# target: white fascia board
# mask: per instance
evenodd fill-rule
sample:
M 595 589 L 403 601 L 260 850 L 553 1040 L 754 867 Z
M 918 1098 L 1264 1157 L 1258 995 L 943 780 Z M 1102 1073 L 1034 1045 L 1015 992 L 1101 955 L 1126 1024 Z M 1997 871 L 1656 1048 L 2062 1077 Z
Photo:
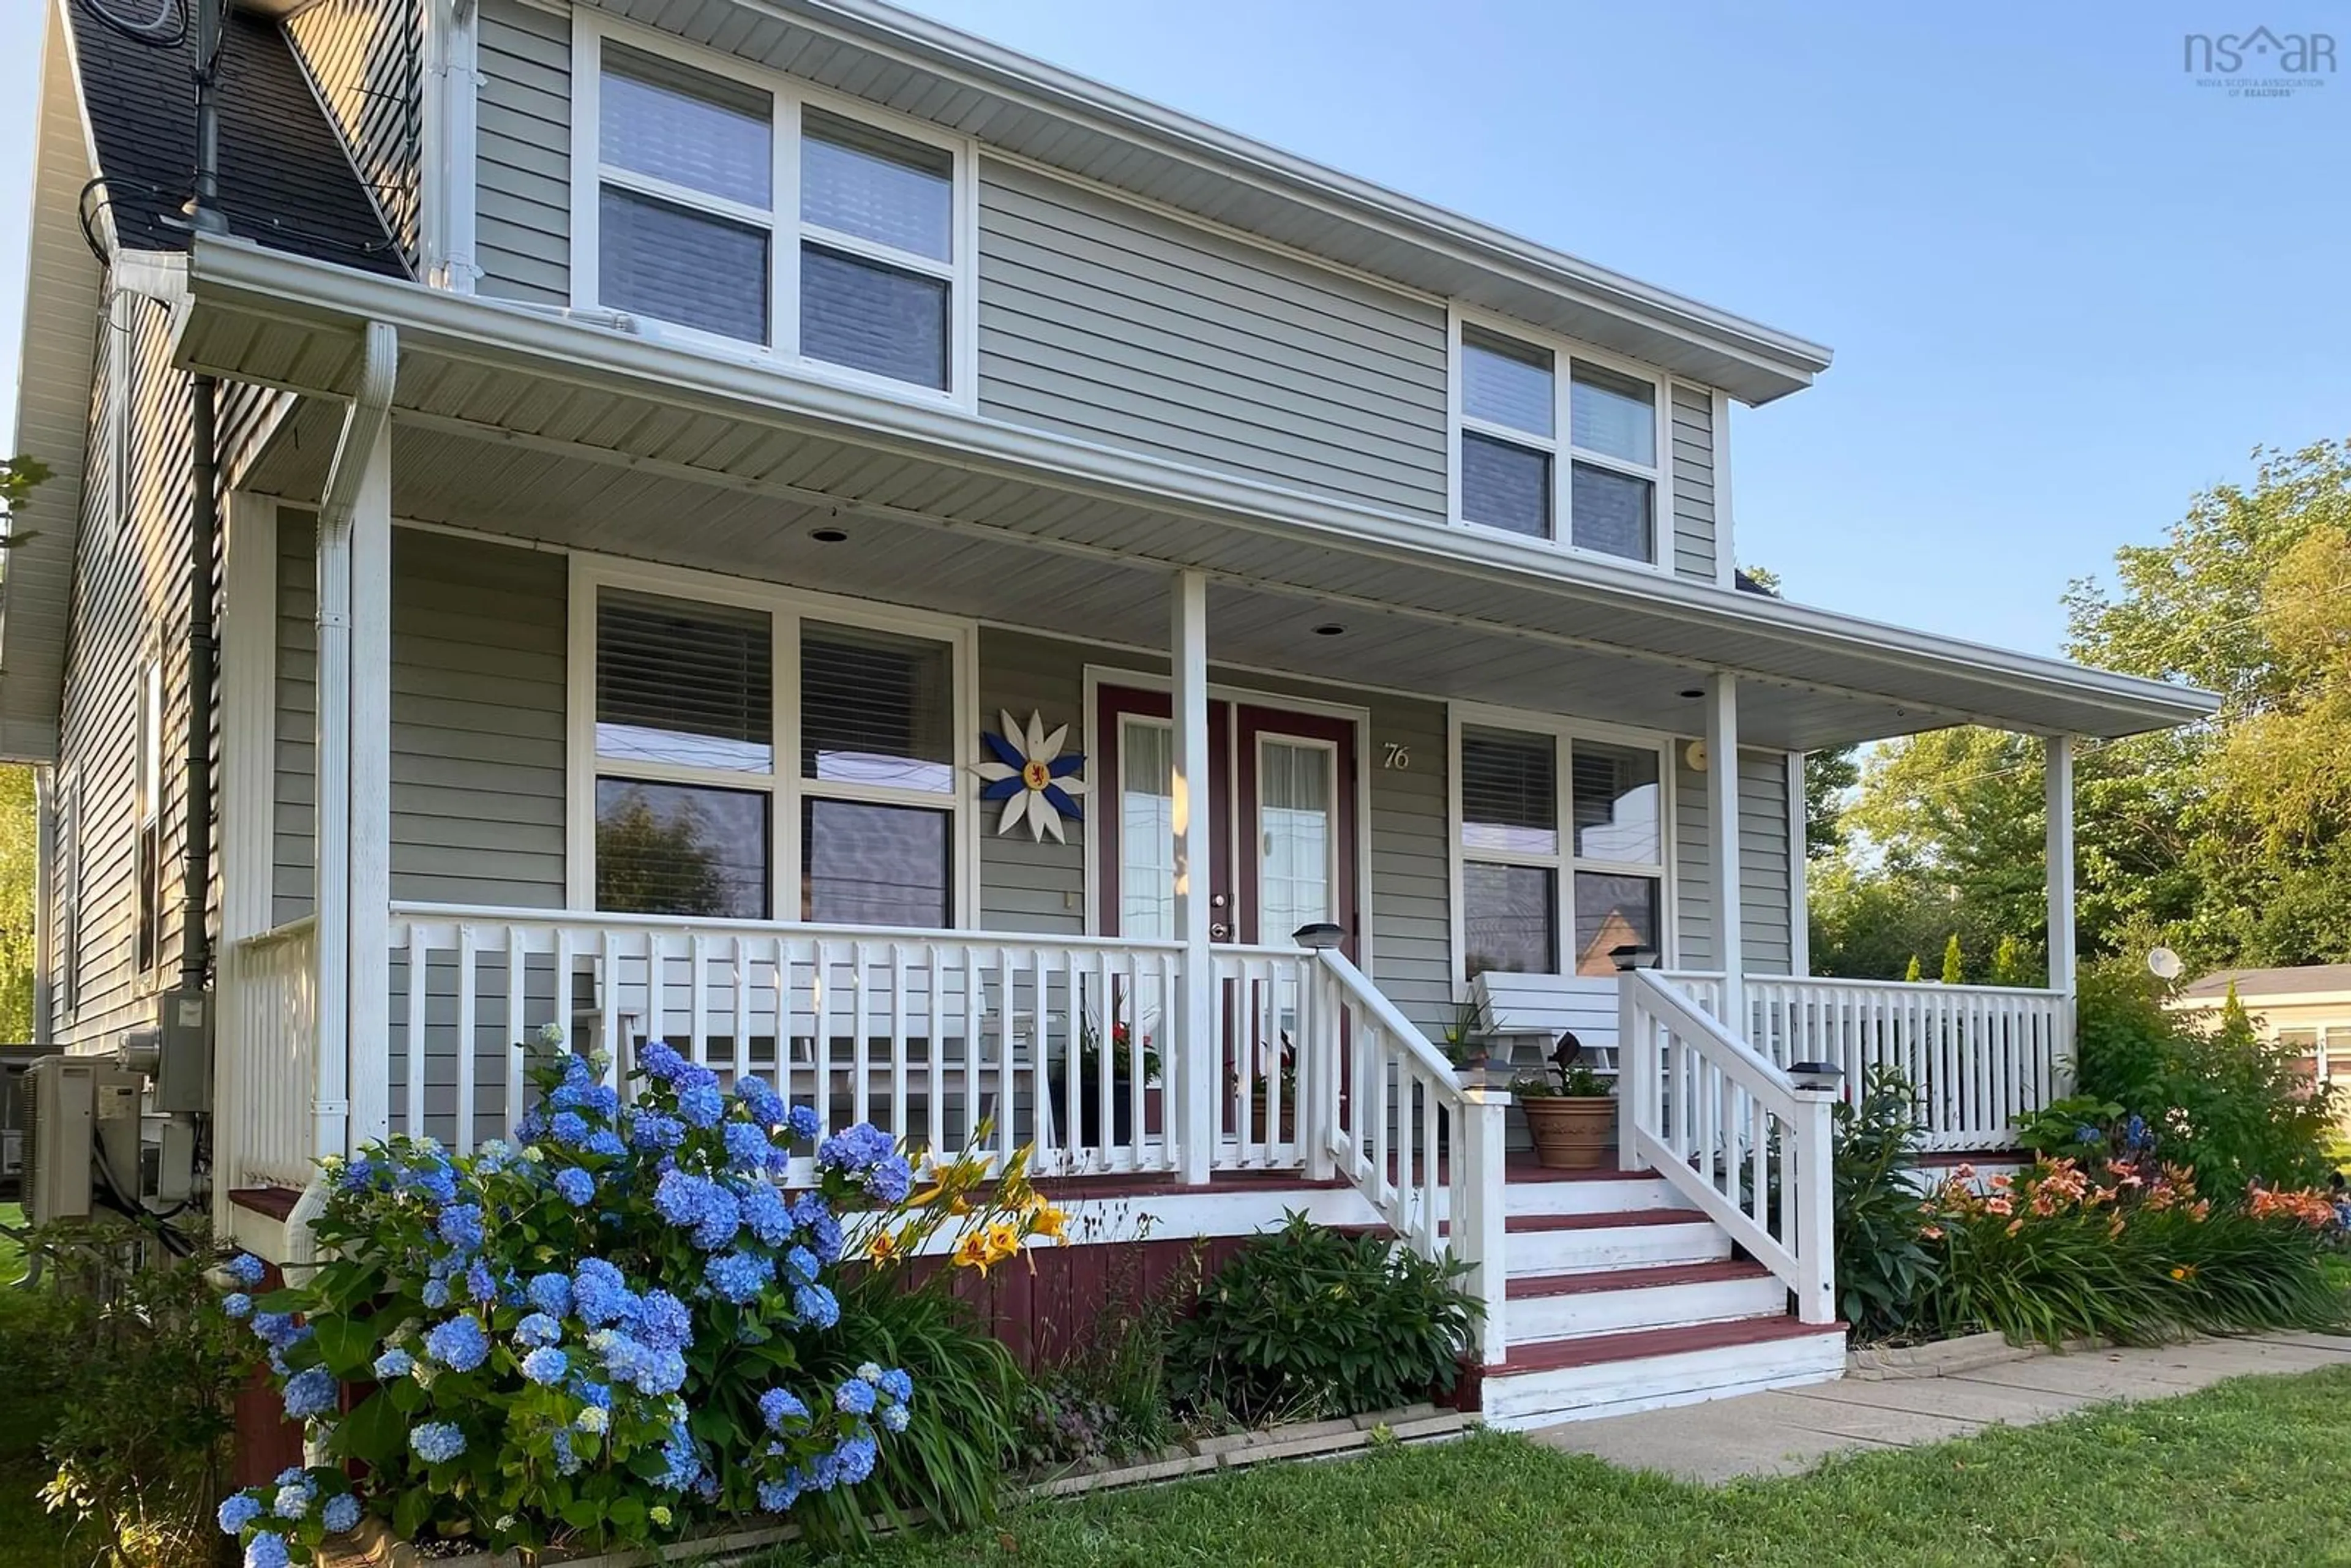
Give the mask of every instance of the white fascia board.
M 506 302 L 458 295 L 258 247 L 248 241 L 200 236 L 195 245 L 192 292 L 239 310 L 355 332 L 368 319 L 396 324 L 403 347 L 601 389 L 633 382 L 636 392 L 751 423 L 825 425 L 862 444 L 935 459 L 946 455 L 975 470 L 1053 483 L 1276 536 L 1320 535 L 1337 548 L 1412 567 L 1544 591 L 1607 610 L 1634 601 L 1644 612 L 1872 664 L 1940 672 L 2022 695 L 2091 705 L 2141 730 L 2199 721 L 2219 709 L 2213 695 L 1802 605 L 1461 530 L 979 416 L 965 411 L 657 342 Z M 293 388 L 348 396 L 350 388 Z

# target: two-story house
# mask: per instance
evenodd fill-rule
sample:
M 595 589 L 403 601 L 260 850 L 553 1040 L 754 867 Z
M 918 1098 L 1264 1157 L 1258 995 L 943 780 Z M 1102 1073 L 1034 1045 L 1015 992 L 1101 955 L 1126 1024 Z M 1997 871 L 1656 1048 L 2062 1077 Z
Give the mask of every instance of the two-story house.
M 1475 1263 L 1489 1417 L 1520 1423 L 1834 1374 L 1823 1088 L 1803 1062 L 1905 1067 L 1945 1148 L 1992 1145 L 2062 1078 L 2071 1031 L 2070 745 L 2202 716 L 2202 695 L 1742 591 L 1736 570 L 1732 411 L 1802 392 L 1830 361 L 1823 348 L 1284 153 L 871 0 L 258 0 L 227 16 L 199 137 L 196 37 L 138 37 L 81 0 L 49 0 L 18 444 L 57 470 L 17 516 L 0 608 L 0 752 L 45 768 L 43 1027 L 61 1050 L 103 1050 L 164 1005 L 214 998 L 218 1049 L 204 1139 L 219 1222 L 256 1246 L 297 1252 L 313 1159 L 403 1131 L 465 1148 L 507 1127 L 522 1087 L 516 1041 L 550 1023 L 626 1061 L 649 1038 L 929 1147 L 1034 1145 L 1112 1243 L 1247 1235 L 1298 1207 Z M 2052 971 L 2046 989 L 1886 988 L 1807 977 L 1803 755 L 1963 721 L 2049 737 Z M 1571 1181 L 1520 1167 L 1507 1095 L 1438 1046 L 1473 998 L 1493 1030 L 1573 1030 L 1621 1071 L 1621 1169 Z M 995 1303 L 1016 1336 L 1031 1291 L 1080 1292 L 1073 1247 Z

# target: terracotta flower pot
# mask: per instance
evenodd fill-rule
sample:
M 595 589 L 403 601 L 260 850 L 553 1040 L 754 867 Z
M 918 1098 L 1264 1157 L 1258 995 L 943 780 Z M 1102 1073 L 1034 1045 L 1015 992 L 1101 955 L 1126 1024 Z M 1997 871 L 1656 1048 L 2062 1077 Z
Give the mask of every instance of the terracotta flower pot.
M 1614 1097 L 1526 1096 L 1517 1101 L 1527 1121 L 1538 1162 L 1546 1168 L 1587 1170 L 1604 1168 L 1614 1156 L 1616 1144 L 1617 1103 Z

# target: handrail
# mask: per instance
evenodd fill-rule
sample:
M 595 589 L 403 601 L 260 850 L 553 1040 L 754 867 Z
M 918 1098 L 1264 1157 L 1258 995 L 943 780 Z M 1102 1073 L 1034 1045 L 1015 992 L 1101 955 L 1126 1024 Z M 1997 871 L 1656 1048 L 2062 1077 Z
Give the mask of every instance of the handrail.
M 1805 1088 L 1653 971 L 1629 970 L 1619 977 L 1623 1164 L 1629 1168 L 1650 1167 L 1789 1286 L 1803 1322 L 1834 1322 L 1831 1149 L 1832 1091 Z
M 1300 1078 L 1305 1114 L 1319 1128 L 1309 1175 L 1343 1175 L 1415 1251 L 1432 1259 L 1446 1251 L 1469 1267 L 1464 1285 L 1484 1306 L 1476 1346 L 1485 1364 L 1499 1364 L 1508 1354 L 1504 1157 L 1508 1092 L 1466 1084 L 1447 1059 L 1343 954 L 1317 950 L 1308 1017 L 1311 1046 Z
M 304 915 L 240 939 L 236 945 L 245 953 L 259 953 L 289 942 L 308 937 L 315 929 L 317 923 L 315 915 Z
M 914 943 L 945 946 L 965 943 L 988 946 L 1046 946 L 1092 951 L 1182 954 L 1178 941 L 1048 934 L 982 928 L 920 928 L 570 911 L 524 906 L 470 905 L 414 901 L 394 901 L 389 913 L 393 922 L 559 926 L 578 930 L 608 930 L 628 935 L 660 933 L 768 938 L 799 936 L 836 942 Z

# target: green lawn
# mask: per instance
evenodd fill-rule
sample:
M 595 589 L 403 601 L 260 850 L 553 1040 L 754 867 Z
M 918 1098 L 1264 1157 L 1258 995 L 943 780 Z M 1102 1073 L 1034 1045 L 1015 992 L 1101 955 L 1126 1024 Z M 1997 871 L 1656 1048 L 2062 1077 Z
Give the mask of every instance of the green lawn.
M 64 1534 L 57 1520 L 46 1511 L 35 1495 L 51 1473 L 39 1454 L 38 1440 L 48 1421 L 46 1399 L 0 1396 L 0 1568 L 55 1568 L 64 1561 Z M 9 1288 L 22 1272 L 21 1250 L 12 1237 L 0 1234 L 0 1333 L 5 1333 L 10 1317 L 23 1310 L 22 1298 Z M 0 1205 L 0 1227 L 17 1229 L 25 1223 L 19 1205 Z
M 1442 1448 L 1378 1453 L 1355 1462 L 1286 1466 L 1073 1503 L 1035 1505 L 1011 1513 L 997 1530 L 949 1540 L 903 1542 L 853 1561 L 864 1568 L 1004 1563 L 1040 1568 L 1061 1565 L 1280 1564 L 1286 1568 L 1365 1568 L 1369 1564 L 1855 1565 L 2306 1565 L 2351 1563 L 2351 1368 L 2295 1376 L 2242 1379 L 2184 1398 L 2080 1415 L 2045 1427 L 2001 1430 L 1951 1444 L 1838 1461 L 1806 1477 L 1707 1490 L 1492 1435 Z M 762 1568 L 802 1568 L 806 1555 L 787 1552 Z

